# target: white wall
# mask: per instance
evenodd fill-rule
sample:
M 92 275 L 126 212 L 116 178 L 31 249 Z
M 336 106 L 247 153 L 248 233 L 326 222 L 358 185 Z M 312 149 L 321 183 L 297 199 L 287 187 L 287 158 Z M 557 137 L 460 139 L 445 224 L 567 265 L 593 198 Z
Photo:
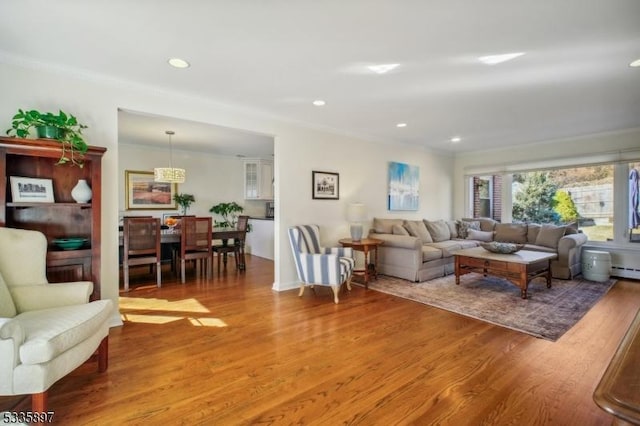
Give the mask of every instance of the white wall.
M 14 64 L 0 63 L 0 119 L 4 118 L 7 128 L 18 107 L 45 110 L 62 109 L 75 115 L 89 127 L 85 133 L 90 144 L 107 147 L 103 161 L 102 261 L 101 274 L 103 297 L 118 301 L 118 236 L 116 232 L 119 213 L 122 209 L 123 169 L 138 169 L 128 155 L 120 166 L 117 119 L 119 108 L 219 125 L 274 135 L 276 209 L 275 234 L 275 289 L 283 289 L 295 286 L 296 277 L 286 234 L 287 226 L 303 223 L 316 223 L 321 225 L 324 241 L 333 245 L 339 238 L 349 235 L 345 215 L 348 202 L 357 200 L 367 204 L 370 216 L 429 218 L 451 218 L 453 184 L 451 171 L 454 160 L 413 148 L 401 148 L 308 129 L 195 97 L 189 97 L 112 80 L 100 81 L 64 70 L 47 70 L 33 64 Z M 387 161 L 399 161 L 421 166 L 421 209 L 414 213 L 389 213 L 386 209 Z M 340 199 L 336 201 L 311 200 L 311 170 L 340 172 Z M 208 207 L 207 196 L 213 203 L 214 195 L 203 194 L 202 204 L 197 206 L 198 212 Z M 187 192 L 190 184 L 186 183 L 181 191 Z M 200 166 L 207 171 L 206 158 Z M 197 164 L 198 158 L 188 160 Z M 139 158 L 148 159 L 146 153 Z
M 245 202 L 243 195 L 243 164 L 240 159 L 233 157 L 221 157 L 209 153 L 182 151 L 173 149 L 173 164 L 178 167 L 186 168 L 187 177 L 184 184 L 178 184 L 178 192 L 193 194 L 196 200 L 189 209 L 187 213 L 202 216 L 214 216 L 214 219 L 221 219 L 208 211 L 212 206 L 221 202 L 229 202 L 234 201 L 244 206 Z M 162 217 L 162 213 L 175 212 L 180 210 L 163 210 L 157 211 L 141 210 L 125 211 L 125 170 L 144 171 L 153 171 L 153 167 L 167 165 L 169 153 L 167 149 L 160 149 L 148 146 L 134 145 L 120 142 L 118 148 L 118 194 L 120 214 L 133 215 L 141 214 Z

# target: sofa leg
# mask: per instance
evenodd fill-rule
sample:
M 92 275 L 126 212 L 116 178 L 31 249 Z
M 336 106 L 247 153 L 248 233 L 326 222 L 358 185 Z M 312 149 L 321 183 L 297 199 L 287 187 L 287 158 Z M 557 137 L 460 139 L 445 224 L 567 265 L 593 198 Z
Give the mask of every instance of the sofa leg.
M 100 373 L 105 372 L 108 368 L 108 336 L 106 336 L 101 342 L 98 348 L 98 370 Z
M 37 413 L 47 412 L 47 391 L 44 392 L 32 394 L 31 398 L 32 400 L 32 412 Z

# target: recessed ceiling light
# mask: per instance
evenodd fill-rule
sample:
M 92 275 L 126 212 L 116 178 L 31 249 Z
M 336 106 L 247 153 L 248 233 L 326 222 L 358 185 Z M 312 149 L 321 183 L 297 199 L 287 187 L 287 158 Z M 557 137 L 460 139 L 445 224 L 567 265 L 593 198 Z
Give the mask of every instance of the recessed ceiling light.
M 525 54 L 524 52 L 520 52 L 516 53 L 511 53 L 495 55 L 483 56 L 478 58 L 479 61 L 485 64 L 489 65 L 493 65 L 505 62 L 516 58 L 521 56 Z
M 407 123 L 400 123 L 396 124 L 396 127 L 401 128 L 407 127 Z
M 169 58 L 168 63 L 172 66 L 176 68 L 188 68 L 190 65 L 190 63 L 182 59 L 178 58 Z
M 384 74 L 396 68 L 401 64 L 385 64 L 373 65 L 366 67 L 369 69 L 374 72 L 378 74 Z
M 629 64 L 632 67 L 640 67 L 640 59 L 638 59 L 634 61 Z
M 327 103 L 323 100 L 320 99 L 316 100 L 315 100 L 311 103 L 315 106 L 325 106 L 326 104 Z
M 453 143 L 457 143 L 461 141 L 461 137 L 457 136 L 453 137 L 449 140 Z

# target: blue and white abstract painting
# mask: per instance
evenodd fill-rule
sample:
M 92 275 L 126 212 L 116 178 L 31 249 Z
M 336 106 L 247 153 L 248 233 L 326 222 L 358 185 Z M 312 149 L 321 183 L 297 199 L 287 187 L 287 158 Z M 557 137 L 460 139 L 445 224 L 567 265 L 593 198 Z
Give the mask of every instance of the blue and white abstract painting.
M 389 184 L 388 205 L 388 209 L 392 211 L 417 211 L 419 208 L 419 167 L 403 163 L 393 162 L 389 162 L 388 177 Z

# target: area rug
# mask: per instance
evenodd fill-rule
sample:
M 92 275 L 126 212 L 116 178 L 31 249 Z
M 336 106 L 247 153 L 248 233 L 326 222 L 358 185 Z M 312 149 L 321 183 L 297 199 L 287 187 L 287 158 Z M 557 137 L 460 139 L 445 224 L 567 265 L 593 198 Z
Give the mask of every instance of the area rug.
M 377 280 L 369 281 L 369 289 L 371 289 L 443 309 L 548 340 L 555 341 L 578 322 L 585 314 L 613 285 L 617 281 L 612 279 L 602 283 L 583 279 L 573 280 L 552 280 L 552 289 L 547 289 L 545 279 L 536 278 L 530 283 L 528 289 L 528 299 L 521 299 L 519 288 L 504 279 L 493 277 L 484 277 L 480 274 L 472 273 L 461 276 L 460 285 L 456 285 L 454 275 L 419 283 L 415 283 L 397 278 L 379 275 Z

